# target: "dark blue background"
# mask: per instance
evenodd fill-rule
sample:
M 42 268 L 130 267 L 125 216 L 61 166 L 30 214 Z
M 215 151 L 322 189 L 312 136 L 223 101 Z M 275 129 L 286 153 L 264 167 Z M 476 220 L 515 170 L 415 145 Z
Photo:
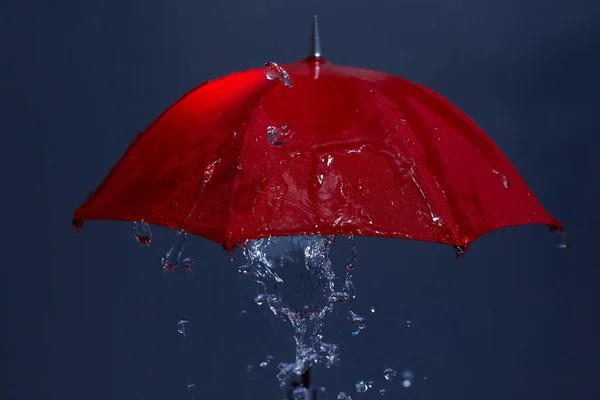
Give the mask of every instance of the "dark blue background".
M 76 236 L 70 226 L 73 210 L 102 179 L 136 135 L 165 108 L 200 82 L 271 61 L 286 63 L 306 56 L 312 12 L 320 15 L 324 56 L 337 63 L 380 70 L 405 77 L 439 91 L 475 119 L 507 154 L 547 209 L 565 224 L 569 247 L 561 252 L 544 226 L 517 227 L 491 233 L 478 240 L 458 263 L 450 247 L 409 241 L 358 238 L 359 262 L 356 273 L 357 312 L 376 306 L 365 331 L 352 338 L 351 327 L 333 318 L 326 338 L 341 343 L 341 367 L 315 370 L 315 381 L 335 391 L 352 391 L 355 399 L 375 398 L 378 393 L 354 394 L 357 379 L 383 381 L 383 366 L 412 369 L 417 377 L 412 388 L 402 389 L 398 383 L 386 385 L 391 398 L 434 399 L 598 399 L 600 363 L 598 319 L 600 166 L 598 117 L 600 82 L 600 5 L 592 0 L 510 0 L 294 1 L 81 1 L 41 2 L 6 0 L 0 3 L 0 67 L 2 131 L 2 199 L 4 215 L 0 397 L 4 399 L 177 399 L 192 395 L 197 399 L 279 399 L 274 366 L 248 374 L 246 364 L 257 364 L 270 352 L 277 362 L 292 360 L 294 348 L 290 330 L 251 302 L 252 294 L 220 247 L 201 238 L 190 238 L 186 253 L 196 258 L 196 275 L 163 276 L 159 259 L 172 243 L 172 232 L 157 227 L 152 248 L 142 248 L 133 241 L 130 223 L 91 222 Z M 184 344 L 175 329 L 180 316 L 192 320 L 192 334 Z M 197 386 L 192 393 L 184 391 L 188 378 Z M 343 245 L 336 257 L 343 261 Z M 404 320 L 414 320 L 409 330 Z

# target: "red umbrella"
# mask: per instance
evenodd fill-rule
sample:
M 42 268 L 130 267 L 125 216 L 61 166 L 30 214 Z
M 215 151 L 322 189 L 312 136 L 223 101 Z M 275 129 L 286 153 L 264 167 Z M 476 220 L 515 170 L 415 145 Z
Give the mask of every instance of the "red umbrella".
M 507 158 L 475 122 L 444 98 L 426 87 L 386 73 L 333 64 L 321 57 L 317 32 L 313 54 L 307 59 L 281 67 L 269 62 L 265 67 L 232 74 L 200 85 L 169 108 L 135 140 L 98 189 L 75 211 L 73 224 L 79 228 L 85 220 L 140 220 L 185 231 L 218 242 L 230 250 L 245 240 L 270 236 L 316 234 L 384 236 L 438 242 L 456 246 L 460 252 L 481 234 L 500 228 L 524 224 L 545 224 L 562 231 L 562 225 L 544 209 Z

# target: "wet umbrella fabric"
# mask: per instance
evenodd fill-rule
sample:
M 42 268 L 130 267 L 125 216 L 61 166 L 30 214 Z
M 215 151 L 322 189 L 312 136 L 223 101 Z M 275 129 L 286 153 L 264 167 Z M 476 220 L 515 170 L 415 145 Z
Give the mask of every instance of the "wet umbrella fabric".
M 169 108 L 135 140 L 104 181 L 75 212 L 73 224 L 79 227 L 86 220 L 140 220 L 185 231 L 217 242 L 229 249 L 246 240 L 270 236 L 307 234 L 366 235 L 413 239 L 466 246 L 482 234 L 500 228 L 524 224 L 545 224 L 562 230 L 561 224 L 543 208 L 509 160 L 475 123 L 446 99 L 427 88 L 399 77 L 375 71 L 336 65 L 320 57 L 309 58 L 283 67 L 292 81 L 284 79 L 267 80 L 263 68 L 232 74 L 199 86 Z M 269 65 L 272 79 L 275 65 Z

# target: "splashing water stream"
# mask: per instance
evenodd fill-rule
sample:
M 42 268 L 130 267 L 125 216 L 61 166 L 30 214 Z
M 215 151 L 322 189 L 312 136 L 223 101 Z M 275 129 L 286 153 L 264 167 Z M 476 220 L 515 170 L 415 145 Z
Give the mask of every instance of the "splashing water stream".
M 337 345 L 324 342 L 322 333 L 325 316 L 330 313 L 341 298 L 349 300 L 355 296 L 352 274 L 356 260 L 356 252 L 352 237 L 350 241 L 352 250 L 341 292 L 335 292 L 335 275 L 330 258 L 330 247 L 334 240 L 333 236 L 305 236 L 273 237 L 247 241 L 242 252 L 247 264 L 237 269 L 244 276 L 251 276 L 258 285 L 259 292 L 254 299 L 257 305 L 265 304 L 278 319 L 292 324 L 296 346 L 296 358 L 293 363 L 280 363 L 278 378 L 283 386 L 287 383 L 292 374 L 301 374 L 316 363 L 322 363 L 328 368 L 339 362 Z

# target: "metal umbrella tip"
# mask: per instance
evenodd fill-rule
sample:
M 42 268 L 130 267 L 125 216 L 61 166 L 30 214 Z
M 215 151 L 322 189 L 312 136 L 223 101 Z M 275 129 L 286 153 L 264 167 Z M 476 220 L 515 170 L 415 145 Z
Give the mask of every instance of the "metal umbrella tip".
M 321 56 L 321 49 L 319 32 L 318 23 L 318 18 L 316 14 L 314 14 L 313 17 L 312 35 L 311 48 L 311 56 L 316 58 L 320 58 Z

